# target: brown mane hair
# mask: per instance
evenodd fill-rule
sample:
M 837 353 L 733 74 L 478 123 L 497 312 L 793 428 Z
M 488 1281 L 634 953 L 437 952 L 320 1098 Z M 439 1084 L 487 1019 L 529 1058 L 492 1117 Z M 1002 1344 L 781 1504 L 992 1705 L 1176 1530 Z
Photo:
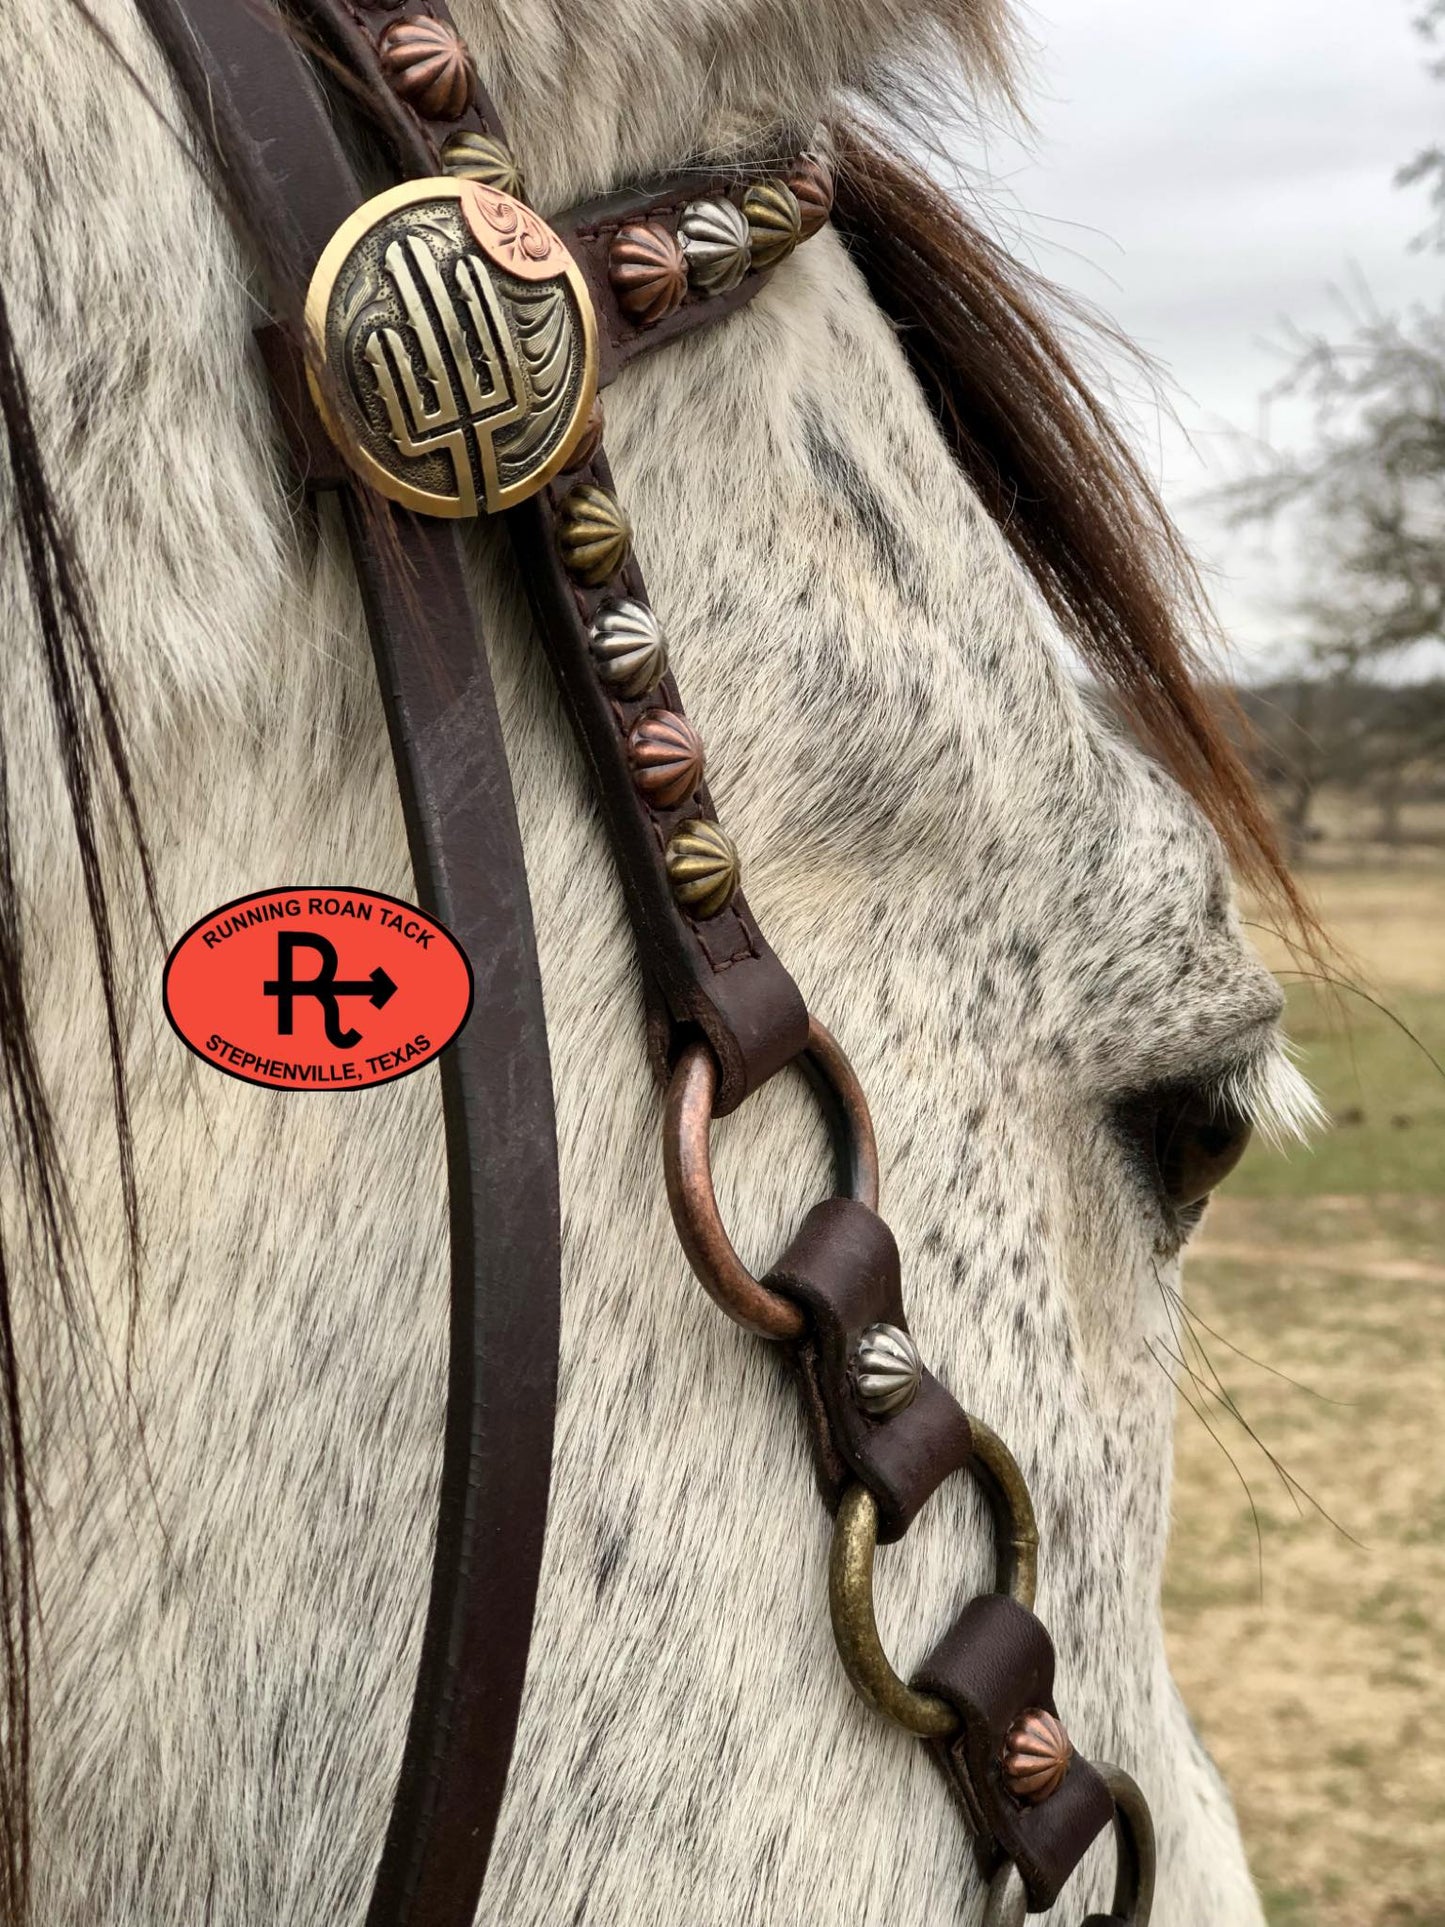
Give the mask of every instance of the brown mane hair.
M 959 463 L 1063 630 L 1157 755 L 1214 824 L 1237 870 L 1310 942 L 1317 928 L 1288 871 L 1272 822 L 1237 745 L 1249 734 L 1234 697 L 1208 680 L 1198 643 L 1216 628 L 1197 569 L 1140 463 L 1082 378 L 1049 310 L 1069 309 L 1068 299 L 1013 260 L 954 205 L 930 177 L 872 130 L 842 119 L 831 130 L 837 175 L 834 222 L 899 340 Z

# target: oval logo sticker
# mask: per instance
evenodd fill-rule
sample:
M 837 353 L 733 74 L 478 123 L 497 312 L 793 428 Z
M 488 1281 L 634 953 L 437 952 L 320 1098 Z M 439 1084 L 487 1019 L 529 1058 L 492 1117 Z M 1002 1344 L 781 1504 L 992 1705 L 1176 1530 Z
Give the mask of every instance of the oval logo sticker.
M 193 925 L 171 951 L 165 969 L 162 994 L 168 1019 L 185 1045 L 211 1066 L 243 1081 L 280 1090 L 353 1090 L 390 1082 L 428 1064 L 460 1032 L 470 1013 L 473 991 L 472 969 L 462 948 L 444 927 L 412 904 L 366 889 L 308 887 L 268 891 L 230 901 Z

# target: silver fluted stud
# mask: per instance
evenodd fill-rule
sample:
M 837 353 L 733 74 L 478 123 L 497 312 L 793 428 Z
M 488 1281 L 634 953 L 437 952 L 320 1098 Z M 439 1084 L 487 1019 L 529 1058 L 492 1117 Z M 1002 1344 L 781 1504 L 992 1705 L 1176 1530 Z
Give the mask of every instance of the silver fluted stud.
M 920 1387 L 923 1370 L 921 1357 L 910 1335 L 898 1327 L 887 1323 L 874 1323 L 863 1332 L 851 1361 L 851 1379 L 857 1405 L 873 1417 L 883 1417 L 910 1406 Z
M 736 287 L 748 270 L 751 259 L 751 239 L 747 219 L 732 201 L 720 197 L 691 203 L 684 211 L 678 229 L 693 286 L 709 294 L 722 294 Z

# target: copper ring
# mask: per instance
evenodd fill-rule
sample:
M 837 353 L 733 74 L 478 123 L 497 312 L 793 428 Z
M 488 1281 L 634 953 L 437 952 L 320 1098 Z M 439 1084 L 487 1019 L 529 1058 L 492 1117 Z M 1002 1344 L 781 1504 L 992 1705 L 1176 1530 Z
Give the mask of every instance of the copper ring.
M 757 1334 L 774 1340 L 796 1340 L 805 1330 L 805 1319 L 797 1306 L 765 1286 L 742 1264 L 721 1220 L 711 1175 L 710 1132 L 719 1077 L 717 1061 L 705 1042 L 689 1045 L 679 1058 L 668 1086 L 665 1111 L 664 1156 L 668 1195 L 679 1238 L 692 1269 L 710 1296 L 736 1323 Z M 810 1017 L 808 1047 L 800 1060 L 829 1112 L 834 1131 L 840 1192 L 876 1211 L 878 1200 L 878 1163 L 876 1142 L 865 1096 L 848 1059 L 826 1029 Z

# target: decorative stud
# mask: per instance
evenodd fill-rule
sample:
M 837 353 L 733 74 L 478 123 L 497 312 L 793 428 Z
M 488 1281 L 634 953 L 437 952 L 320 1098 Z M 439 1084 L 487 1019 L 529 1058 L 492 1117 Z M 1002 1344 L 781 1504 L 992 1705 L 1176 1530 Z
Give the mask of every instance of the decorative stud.
M 565 466 L 568 471 L 578 470 L 586 466 L 597 453 L 601 443 L 604 425 L 603 411 L 600 401 L 594 401 L 588 415 L 579 439 L 567 458 Z
M 771 269 L 788 256 L 802 239 L 803 228 L 800 206 L 791 187 L 781 182 L 766 182 L 752 186 L 745 195 L 742 211 L 750 235 L 752 265 L 759 270 Z
M 653 710 L 640 717 L 628 736 L 628 752 L 636 784 L 656 807 L 674 808 L 699 787 L 703 777 L 705 754 L 701 736 L 685 716 L 668 710 Z
M 831 213 L 834 200 L 833 176 L 830 168 L 815 156 L 807 155 L 800 160 L 787 182 L 799 206 L 801 222 L 801 239 L 808 239 L 825 225 Z
M 1074 1749 L 1061 1722 L 1053 1715 L 1039 1708 L 1033 1708 L 1022 1714 L 1012 1727 L 1005 1742 L 1002 1760 L 1004 1784 L 1016 1800 L 1025 1805 L 1041 1804 L 1056 1791 L 1067 1773 Z
M 655 613 L 644 603 L 630 597 L 604 603 L 597 612 L 590 629 L 590 645 L 600 678 L 625 698 L 637 698 L 654 688 L 667 673 L 668 649 Z
M 589 586 L 600 586 L 621 569 L 630 551 L 632 530 L 630 522 L 611 493 L 590 484 L 581 484 L 570 492 L 562 506 L 559 522 L 560 548 L 567 571 L 578 581 Z
M 681 306 L 688 287 L 688 268 L 680 242 L 670 230 L 654 222 L 621 227 L 613 241 L 609 253 L 609 277 L 625 314 L 640 326 L 651 327 Z
M 749 270 L 751 250 L 748 224 L 739 208 L 730 200 L 719 198 L 689 203 L 679 222 L 679 235 L 692 284 L 708 294 L 723 294 L 735 287 Z
M 667 873 L 677 902 L 695 917 L 705 920 L 717 915 L 726 907 L 740 884 L 740 864 L 736 846 L 718 824 L 710 820 L 698 819 L 684 822 L 668 841 L 665 854 Z
M 433 120 L 455 120 L 465 112 L 471 99 L 473 78 L 471 57 L 465 44 L 454 28 L 429 17 L 395 20 L 385 28 L 377 45 L 382 69 L 394 92 L 417 112 Z
M 856 1404 L 872 1417 L 881 1418 L 910 1406 L 920 1387 L 923 1370 L 922 1359 L 912 1337 L 898 1326 L 880 1322 L 869 1326 L 861 1335 L 851 1362 L 850 1378 Z
M 519 200 L 525 199 L 525 183 L 522 171 L 507 145 L 491 135 L 463 130 L 449 135 L 440 150 L 444 171 L 450 176 L 477 181 Z

